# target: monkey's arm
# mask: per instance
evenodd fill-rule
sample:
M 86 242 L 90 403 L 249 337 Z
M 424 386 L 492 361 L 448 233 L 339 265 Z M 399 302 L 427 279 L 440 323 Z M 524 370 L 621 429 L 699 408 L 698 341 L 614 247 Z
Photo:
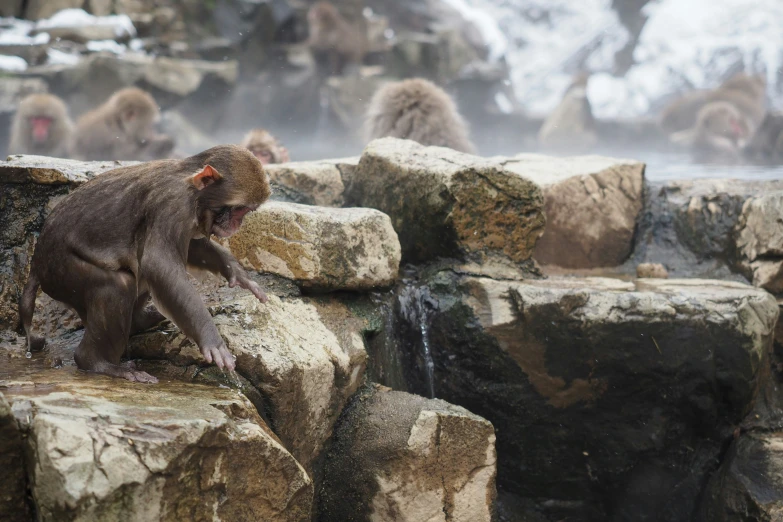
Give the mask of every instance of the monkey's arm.
M 267 302 L 267 297 L 259 285 L 249 277 L 247 273 L 229 251 L 207 238 L 190 240 L 187 263 L 191 266 L 208 270 L 224 277 L 232 288 L 237 285 L 251 292 L 262 302 Z

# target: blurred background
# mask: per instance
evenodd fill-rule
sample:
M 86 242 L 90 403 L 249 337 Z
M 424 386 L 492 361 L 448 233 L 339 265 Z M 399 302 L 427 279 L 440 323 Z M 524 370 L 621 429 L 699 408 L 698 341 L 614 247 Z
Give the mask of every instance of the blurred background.
M 783 125 L 773 118 L 782 96 L 783 3 L 774 1 L 724 0 L 332 0 L 342 17 L 364 36 L 351 63 L 334 68 L 307 44 L 312 30 L 308 12 L 315 2 L 304 0 L 0 0 L 0 154 L 6 154 L 11 121 L 21 98 L 33 92 L 49 92 L 63 98 L 74 121 L 122 87 L 136 86 L 151 92 L 162 111 L 161 129 L 176 139 L 178 150 L 187 155 L 217 143 L 239 143 L 249 128 L 266 127 L 286 146 L 292 161 L 358 155 L 367 141 L 361 130 L 368 102 L 378 88 L 389 81 L 413 77 L 428 78 L 450 93 L 471 128 L 471 137 L 481 155 L 507 155 L 535 151 L 563 154 L 602 153 L 645 160 L 650 178 L 717 176 L 779 177 L 777 136 Z M 744 131 L 730 137 L 728 160 L 697 155 L 699 108 L 713 100 L 725 101 L 720 87 L 740 75 L 761 89 L 742 84 L 727 98 L 740 109 Z M 672 127 L 666 120 L 685 96 L 689 105 L 689 120 Z M 760 129 L 765 128 L 762 147 L 748 151 Z M 557 121 L 546 124 L 563 104 Z

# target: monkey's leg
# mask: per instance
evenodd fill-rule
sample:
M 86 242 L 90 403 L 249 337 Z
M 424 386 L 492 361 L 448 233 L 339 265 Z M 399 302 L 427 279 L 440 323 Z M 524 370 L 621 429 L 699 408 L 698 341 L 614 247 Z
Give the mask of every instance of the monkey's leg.
M 150 305 L 151 299 L 149 292 L 145 292 L 138 297 L 134 306 L 131 330 L 131 334 L 139 333 L 147 330 L 158 324 L 166 319 L 164 315 Z
M 124 272 L 108 272 L 94 266 L 84 272 L 88 276 L 83 283 L 87 289 L 85 297 L 85 310 L 83 320 L 85 327 L 84 337 L 75 352 L 75 361 L 80 369 L 122 378 L 132 381 L 151 383 L 156 383 L 157 379 L 143 371 L 139 371 L 120 365 L 120 359 L 125 351 L 130 331 L 133 313 L 136 302 L 136 284 L 133 276 Z

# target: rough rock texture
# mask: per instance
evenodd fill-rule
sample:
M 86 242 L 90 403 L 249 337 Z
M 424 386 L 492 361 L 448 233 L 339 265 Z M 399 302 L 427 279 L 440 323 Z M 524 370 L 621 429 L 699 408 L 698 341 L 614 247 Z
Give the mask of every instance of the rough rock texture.
M 544 227 L 543 200 L 541 191 L 536 184 L 507 170 L 498 162 L 436 147 L 424 147 L 411 141 L 386 138 L 370 142 L 365 150 L 346 190 L 346 204 L 375 208 L 388 214 L 400 238 L 404 261 L 423 262 L 439 257 L 466 256 L 476 258 L 502 257 L 517 263 L 529 261 Z
M 419 385 L 409 391 L 433 394 L 489 419 L 498 430 L 499 486 L 534 503 L 553 520 L 638 520 L 638 513 L 649 513 L 647 520 L 688 521 L 705 481 L 734 430 L 754 405 L 763 372 L 768 366 L 778 308 L 774 298 L 762 290 L 741 283 L 697 280 L 640 280 L 634 282 L 597 278 L 515 282 L 456 276 L 452 271 L 426 275 L 423 287 L 402 286 L 394 297 L 402 305 L 400 331 L 409 337 L 402 360 L 407 382 Z
M 30 507 L 27 502 L 27 479 L 24 469 L 24 448 L 21 434 L 18 429 L 11 407 L 1 392 L 0 394 L 0 469 L 4 470 L 0 476 L 0 519 L 7 520 L 32 520 Z
M 635 228 L 643 207 L 644 164 L 636 161 L 594 156 L 559 158 L 536 154 L 524 154 L 501 162 L 505 168 L 539 184 L 543 189 L 547 222 L 545 232 L 535 249 L 535 259 L 544 264 L 552 264 L 569 268 L 589 268 L 621 265 L 632 251 Z
M 224 291 L 213 308 L 214 320 L 229 349 L 237 356 L 237 371 L 259 390 L 264 397 L 274 430 L 296 459 L 308 469 L 331 435 L 334 424 L 348 399 L 364 381 L 366 355 L 362 335 L 366 323 L 351 313 L 347 307 L 331 299 L 281 299 L 273 295 L 265 305 L 243 292 Z M 149 359 L 168 359 L 180 366 L 204 362 L 198 348 L 177 329 L 172 328 L 161 332 L 155 332 L 131 338 L 131 356 Z
M 365 390 L 354 399 L 341 420 L 336 432 L 335 443 L 326 461 L 324 481 L 318 496 L 322 521 L 420 522 L 424 521 L 489 522 L 492 518 L 495 489 L 496 456 L 494 428 L 489 422 L 461 408 L 439 400 L 433 400 L 376 386 Z
M 740 256 L 740 264 L 754 284 L 776 294 L 783 292 L 783 190 L 748 199 L 743 206 L 742 213 L 738 225 L 738 234 L 737 245 Z
M 668 272 L 662 264 L 656 263 L 642 263 L 636 266 L 636 276 L 639 278 L 655 278 L 664 279 L 668 278 Z
M 284 190 L 291 193 L 290 197 L 296 201 L 301 203 L 320 206 L 337 207 L 342 206 L 343 200 L 344 186 L 342 174 L 343 170 L 353 169 L 358 163 L 358 158 L 350 158 L 342 160 L 311 162 L 294 162 L 282 164 L 273 164 L 265 166 L 265 170 L 268 174 L 270 179 Z
M 266 426 L 246 398 L 233 390 L 165 380 L 154 386 L 143 386 L 118 379 L 80 373 L 72 365 L 57 369 L 45 366 L 43 358 L 25 359 L 23 355 L 9 357 L 5 352 L 0 387 L 11 407 L 19 432 L 24 438 L 26 472 L 39 520 L 243 520 L 308 521 L 312 504 L 312 481 Z
M 778 431 L 770 433 L 748 433 L 734 441 L 718 472 L 712 477 L 703 503 L 702 520 L 713 522 L 780 522 L 783 518 L 783 433 Z
M 247 216 L 240 231 L 229 239 L 230 250 L 247 267 L 262 272 L 274 273 L 293 280 L 303 287 L 322 290 L 362 290 L 391 286 L 397 278 L 400 260 L 400 244 L 388 216 L 375 210 L 359 208 L 342 209 L 315 207 L 290 203 L 270 202 Z

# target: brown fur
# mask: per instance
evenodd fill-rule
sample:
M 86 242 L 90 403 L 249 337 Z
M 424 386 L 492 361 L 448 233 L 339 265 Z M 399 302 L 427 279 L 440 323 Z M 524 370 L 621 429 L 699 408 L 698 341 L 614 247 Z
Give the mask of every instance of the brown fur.
M 307 44 L 313 53 L 317 62 L 328 67 L 328 74 L 340 74 L 347 64 L 361 64 L 367 52 L 368 44 L 364 28 L 359 24 L 349 23 L 331 2 L 321 1 L 313 5 L 308 11 L 309 37 Z
M 701 109 L 697 117 L 697 122 L 693 129 L 675 133 L 672 137 L 674 141 L 689 146 L 696 161 L 705 163 L 728 164 L 738 164 L 741 159 L 741 148 L 750 135 L 750 130 L 742 113 L 733 104 L 726 102 L 712 102 Z
M 439 87 L 425 79 L 410 79 L 385 85 L 377 91 L 370 102 L 365 121 L 365 132 L 368 140 L 386 137 L 393 137 L 413 140 L 423 145 L 448 147 L 463 152 L 472 153 L 476 150 L 469 138 L 468 127 L 450 96 Z
M 668 133 L 676 132 L 693 127 L 699 112 L 706 104 L 721 101 L 731 103 L 741 111 L 749 126 L 752 130 L 758 127 L 763 119 L 766 109 L 766 85 L 764 79 L 759 76 L 750 76 L 742 73 L 734 76 L 725 81 L 720 87 L 714 90 L 700 90 L 689 93 L 676 100 L 664 109 L 660 120 L 661 128 Z
M 68 151 L 70 139 L 73 132 L 73 124 L 68 115 L 67 109 L 63 101 L 56 96 L 49 94 L 33 94 L 24 98 L 20 103 L 12 123 L 9 150 L 9 154 L 29 154 L 58 157 L 65 157 Z M 50 120 L 46 136 L 37 139 L 34 133 L 32 118 L 44 118 Z
M 287 149 L 270 133 L 264 129 L 256 128 L 247 133 L 239 145 L 249 150 L 260 160 L 262 164 L 274 164 L 285 163 L 290 161 Z
M 595 130 L 595 122 L 587 95 L 586 90 L 589 77 L 589 73 L 580 73 L 574 79 L 566 91 L 560 104 L 552 112 L 543 123 L 538 135 L 539 143 L 545 149 L 562 151 L 572 153 L 583 152 L 592 148 L 597 143 L 597 136 Z
M 213 234 L 226 238 L 238 229 L 245 214 L 264 202 L 271 192 L 261 164 L 248 150 L 232 145 L 215 147 L 184 160 L 160 160 L 116 169 L 99 175 L 64 198 L 47 218 L 35 248 L 30 273 L 20 304 L 20 321 L 27 335 L 29 349 L 41 345 L 40 339 L 31 336 L 32 318 L 37 290 L 39 286 L 50 296 L 74 308 L 85 325 L 84 337 L 75 352 L 76 365 L 82 369 L 144 382 L 157 382 L 153 376 L 119 365 L 131 332 L 147 328 L 162 318 L 160 313 L 146 309 L 149 299 L 190 338 L 198 345 L 207 362 L 215 362 L 219 367 L 234 368 L 234 360 L 217 330 L 201 298 L 188 280 L 186 267 L 191 266 L 223 275 L 232 287 L 238 285 L 251 291 L 261 302 L 266 300 L 264 293 L 228 252 L 209 238 Z
M 83 115 L 77 122 L 73 150 L 73 157 L 85 160 L 139 160 L 143 161 L 167 157 L 174 147 L 174 141 L 168 136 L 157 134 L 153 126 L 160 118 L 159 108 L 150 94 L 140 89 L 132 87 L 117 91 L 101 106 Z
M 783 164 L 783 113 L 773 112 L 767 114 L 761 125 L 754 134 L 744 151 L 745 157 L 752 162 L 762 164 L 778 165 Z

